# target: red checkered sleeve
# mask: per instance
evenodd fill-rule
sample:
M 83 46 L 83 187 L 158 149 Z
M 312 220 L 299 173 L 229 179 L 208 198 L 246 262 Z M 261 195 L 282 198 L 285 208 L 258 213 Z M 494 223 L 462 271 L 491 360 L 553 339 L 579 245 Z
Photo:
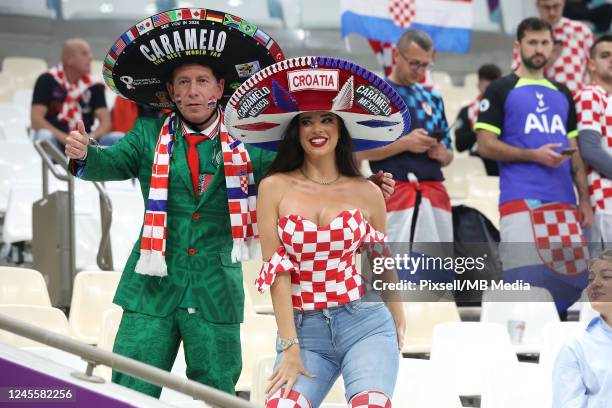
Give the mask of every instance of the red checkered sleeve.
M 391 252 L 388 245 L 386 243 L 387 239 L 387 235 L 377 230 L 368 223 L 366 223 L 366 232 L 364 236 L 363 246 L 362 249 L 365 250 L 371 254 L 372 259 L 382 257 L 391 257 Z
M 262 266 L 258 277 L 255 282 L 256 287 L 260 293 L 263 293 L 272 286 L 276 276 L 279 273 L 288 273 L 294 271 L 295 267 L 289 258 L 286 250 L 284 246 L 280 246 L 272 256 L 269 261 L 265 261 Z
M 593 130 L 601 134 L 604 133 L 602 125 L 602 118 L 605 114 L 604 102 L 601 98 L 600 95 L 591 88 L 587 88 L 580 91 L 576 97 L 576 107 L 578 123 L 578 130 Z

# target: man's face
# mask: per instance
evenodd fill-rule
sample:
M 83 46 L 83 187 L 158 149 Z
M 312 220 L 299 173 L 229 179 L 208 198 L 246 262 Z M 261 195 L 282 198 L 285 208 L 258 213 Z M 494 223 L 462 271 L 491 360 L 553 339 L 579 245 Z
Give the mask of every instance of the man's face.
M 595 49 L 594 55 L 589 65 L 592 76 L 606 83 L 612 83 L 612 42 L 606 41 L 598 44 Z
M 207 119 L 216 109 L 216 104 L 209 104 L 209 102 L 218 100 L 223 96 L 224 80 L 217 81 L 212 70 L 208 67 L 197 64 L 187 64 L 179 67 L 175 69 L 172 83 L 167 83 L 167 90 L 181 114 L 189 121 L 195 123 L 200 123 Z
M 554 26 L 559 22 L 562 16 L 565 3 L 565 0 L 536 0 L 536 6 L 540 15 L 541 19 L 545 21 Z
M 405 50 L 400 50 L 398 47 L 394 52 L 395 62 L 394 71 L 395 75 L 402 85 L 409 86 L 419 82 L 424 76 L 426 71 L 432 64 L 434 53 L 433 49 L 427 51 L 421 48 L 416 43 L 412 42 Z
M 526 67 L 532 70 L 536 70 L 543 69 L 550 59 L 553 48 L 552 36 L 549 30 L 543 30 L 541 31 L 526 31 L 525 35 L 519 43 L 521 60 Z
M 593 308 L 600 313 L 611 314 L 612 312 L 612 261 L 608 261 L 597 259 L 589 269 L 589 284 L 587 288 L 587 293 L 590 301 Z
M 90 47 L 88 44 L 83 42 L 74 45 L 72 49 L 68 58 L 67 64 L 81 75 L 89 74 L 91 70 L 92 55 Z

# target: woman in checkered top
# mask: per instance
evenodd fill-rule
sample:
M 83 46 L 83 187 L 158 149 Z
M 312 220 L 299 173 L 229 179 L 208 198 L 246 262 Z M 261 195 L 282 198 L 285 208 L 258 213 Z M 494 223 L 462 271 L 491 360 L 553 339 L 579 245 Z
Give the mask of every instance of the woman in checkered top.
M 226 114 L 236 137 L 279 152 L 266 177 L 258 187 L 257 216 L 264 264 L 256 283 L 260 292 L 270 288 L 278 327 L 277 358 L 271 382 L 267 390 L 267 407 L 318 407 L 340 374 L 343 376 L 349 407 L 391 407 L 391 399 L 397 375 L 405 322 L 402 306 L 399 302 L 384 302 L 371 291 L 365 301 L 367 281 L 356 268 L 356 254 L 364 244 L 385 242 L 386 210 L 383 194 L 377 186 L 360 175 L 352 154 L 354 150 L 375 147 L 388 143 L 401 135 L 409 118 L 401 101 L 383 81 L 361 68 L 347 62 L 330 62 L 328 69 L 323 70 L 326 60 L 303 61 L 295 59 L 288 64 L 279 63 L 262 72 L 251 87 L 259 89 L 259 95 L 271 94 L 268 106 L 255 118 L 235 119 L 247 107 L 257 103 L 246 99 L 254 94 L 246 84 L 242 88 L 243 100 L 232 98 Z M 273 132 L 249 134 L 249 130 L 264 126 L 271 128 L 281 127 L 284 132 L 275 137 Z M 376 103 L 388 103 L 387 115 L 373 113 Z M 394 271 L 388 271 L 383 279 L 397 279 Z M 362 128 L 359 140 L 350 135 Z M 360 92 L 368 97 L 358 100 Z

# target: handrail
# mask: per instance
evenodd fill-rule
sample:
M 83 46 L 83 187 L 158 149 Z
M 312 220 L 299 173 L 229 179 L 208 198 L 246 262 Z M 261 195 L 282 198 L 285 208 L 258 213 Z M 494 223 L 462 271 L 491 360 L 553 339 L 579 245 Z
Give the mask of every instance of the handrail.
M 60 164 L 65 170 L 68 166 L 69 162 L 66 156 L 61 153 L 53 143 L 46 139 L 35 141 L 34 146 L 42 158 L 43 162 L 43 197 L 48 197 L 48 181 L 47 170 L 50 170 L 55 177 L 62 181 L 69 182 L 70 206 L 70 219 L 74 221 L 74 182 L 73 178 L 68 172 L 64 173 L 60 173 L 53 163 L 53 161 Z M 101 270 L 114 270 L 110 237 L 110 231 L 112 220 L 112 203 L 102 184 L 98 182 L 92 182 L 99 194 L 101 222 L 101 234 L 102 234 L 98 248 L 97 259 L 97 263 Z M 74 249 L 74 241 L 70 244 Z
M 91 373 L 96 364 L 108 366 L 116 370 L 162 387 L 166 387 L 211 404 L 225 408 L 257 408 L 257 406 L 248 401 L 244 400 L 208 386 L 186 379 L 181 379 L 163 370 L 123 356 L 82 343 L 71 338 L 10 317 L 6 315 L 0 314 L 0 329 L 9 331 L 16 334 L 79 356 L 88 363 L 87 374 Z

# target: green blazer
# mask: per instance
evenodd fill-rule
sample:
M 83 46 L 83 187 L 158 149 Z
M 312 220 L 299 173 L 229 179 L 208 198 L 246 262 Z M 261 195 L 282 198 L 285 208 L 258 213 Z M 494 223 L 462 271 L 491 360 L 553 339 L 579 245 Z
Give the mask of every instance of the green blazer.
M 127 310 L 163 317 L 175 311 L 189 283 L 199 310 L 205 319 L 214 323 L 241 323 L 243 318 L 244 297 L 241 264 L 231 261 L 232 238 L 223 165 L 219 166 L 208 189 L 196 203 L 186 156 L 186 142 L 182 135 L 181 126 L 177 126 L 171 159 L 169 179 L 166 260 L 169 276 L 162 278 L 138 274 L 134 269 L 140 254 L 140 236 L 134 246 L 125 266 L 113 302 Z M 139 178 L 144 204 L 148 197 L 155 147 L 164 119 L 139 119 L 132 130 L 113 146 L 106 148 L 88 146 L 88 153 L 80 177 L 85 180 L 106 181 Z M 256 182 L 264 175 L 276 154 L 246 145 L 253 165 Z M 71 162 L 70 166 L 72 173 L 77 173 L 75 163 Z M 214 143 L 221 143 L 218 136 Z

